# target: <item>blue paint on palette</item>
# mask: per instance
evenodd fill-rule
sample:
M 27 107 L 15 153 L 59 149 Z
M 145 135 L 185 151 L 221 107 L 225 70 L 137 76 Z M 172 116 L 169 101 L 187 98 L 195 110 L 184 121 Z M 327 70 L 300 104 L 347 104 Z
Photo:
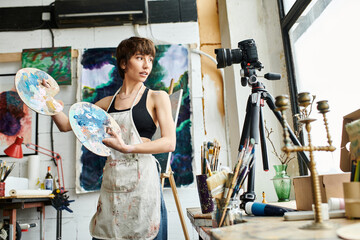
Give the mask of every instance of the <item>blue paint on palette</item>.
M 58 85 L 54 79 L 49 75 L 45 72 L 35 68 L 23 68 L 18 71 L 15 78 L 15 85 L 18 93 L 23 102 L 30 108 L 35 111 L 41 114 L 48 115 L 54 115 L 63 110 L 63 106 L 53 98 L 59 91 Z M 41 83 L 44 79 L 50 86 L 49 88 L 43 86 Z
M 115 131 L 119 131 L 119 127 L 115 121 L 111 116 L 102 109 L 95 105 L 90 103 L 84 102 L 80 102 L 71 106 L 69 114 L 69 118 L 71 126 L 75 134 L 80 142 L 90 151 L 100 156 L 110 156 L 110 149 L 103 144 L 102 139 L 110 137 L 106 132 L 107 127 L 111 127 Z

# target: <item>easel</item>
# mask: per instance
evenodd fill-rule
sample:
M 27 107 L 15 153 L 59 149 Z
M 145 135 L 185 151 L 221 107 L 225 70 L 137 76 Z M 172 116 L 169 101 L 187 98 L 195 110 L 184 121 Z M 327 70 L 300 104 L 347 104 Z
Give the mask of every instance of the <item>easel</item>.
M 182 210 L 177 191 L 176 186 L 176 185 L 170 163 L 169 162 L 168 172 L 166 173 L 161 173 L 161 176 L 160 174 L 162 188 L 163 190 L 165 178 L 168 178 L 172 191 L 176 205 L 177 209 L 180 219 L 184 235 L 186 240 L 190 240 L 189 235 L 187 229 L 187 228 Z M 171 95 L 173 91 L 174 79 L 172 79 L 170 85 L 168 94 Z M 176 118 L 175 120 L 175 125 L 176 123 Z

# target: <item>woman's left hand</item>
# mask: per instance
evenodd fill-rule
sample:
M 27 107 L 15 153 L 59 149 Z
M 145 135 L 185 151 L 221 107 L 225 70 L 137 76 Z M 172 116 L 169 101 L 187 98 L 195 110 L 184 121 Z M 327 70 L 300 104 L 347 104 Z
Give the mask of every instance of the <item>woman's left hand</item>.
M 103 144 L 114 149 L 119 151 L 123 153 L 130 153 L 132 152 L 134 147 L 131 145 L 129 145 L 125 144 L 124 140 L 122 139 L 121 134 L 116 134 L 118 133 L 114 132 L 109 126 L 106 131 L 112 137 L 106 138 L 105 138 L 102 140 Z

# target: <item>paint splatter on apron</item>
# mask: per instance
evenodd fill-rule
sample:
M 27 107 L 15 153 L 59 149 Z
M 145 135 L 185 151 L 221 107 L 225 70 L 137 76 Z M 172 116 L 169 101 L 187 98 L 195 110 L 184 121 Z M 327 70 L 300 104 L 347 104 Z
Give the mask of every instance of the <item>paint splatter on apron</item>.
M 149 154 L 124 154 L 111 148 L 111 154 L 108 158 L 104 167 L 103 178 L 97 210 L 90 223 L 90 232 L 93 237 L 103 239 L 152 239 L 156 237 L 158 233 L 160 225 L 160 192 L 159 177 L 156 165 L 157 161 L 153 155 Z M 110 113 L 120 126 L 121 131 L 121 135 L 125 143 L 131 145 L 141 143 L 142 141 L 133 121 L 132 114 L 132 110 L 143 86 L 139 90 L 135 98 L 129 111 Z M 120 90 L 113 97 L 113 101 Z

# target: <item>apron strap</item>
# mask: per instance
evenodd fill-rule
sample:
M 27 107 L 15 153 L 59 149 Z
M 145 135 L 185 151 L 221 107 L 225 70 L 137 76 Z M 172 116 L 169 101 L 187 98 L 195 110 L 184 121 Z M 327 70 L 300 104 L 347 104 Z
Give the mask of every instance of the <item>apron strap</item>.
M 137 93 L 133 101 L 130 111 L 132 111 L 133 108 L 138 97 L 141 90 L 144 85 L 142 84 Z
M 110 108 L 118 93 L 120 92 L 121 88 L 122 87 L 120 87 L 113 96 L 113 97 L 106 111 L 107 113 Z

